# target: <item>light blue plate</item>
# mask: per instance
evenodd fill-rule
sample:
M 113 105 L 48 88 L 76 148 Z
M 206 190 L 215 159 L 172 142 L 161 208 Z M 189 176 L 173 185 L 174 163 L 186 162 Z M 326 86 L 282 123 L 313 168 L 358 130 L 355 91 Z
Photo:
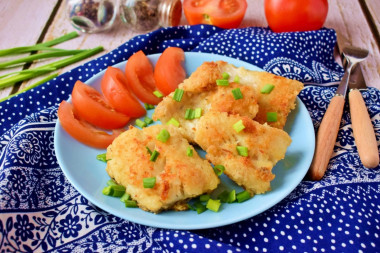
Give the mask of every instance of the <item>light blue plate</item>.
M 207 211 L 201 214 L 194 211 L 185 211 L 181 212 L 167 211 L 157 214 L 150 213 L 137 208 L 125 208 L 123 203 L 117 198 L 102 195 L 102 189 L 106 186 L 106 182 L 110 179 L 105 170 L 105 163 L 97 160 L 96 156 L 106 150 L 95 149 L 84 145 L 76 141 L 65 132 L 58 121 L 55 128 L 54 142 L 57 159 L 64 173 L 68 179 L 79 192 L 94 204 L 112 214 L 133 222 L 150 226 L 171 229 L 203 229 L 217 227 L 238 222 L 256 215 L 272 207 L 287 196 L 303 179 L 311 163 L 315 146 L 315 139 L 313 125 L 307 110 L 302 102 L 297 97 L 297 107 L 289 115 L 285 129 L 291 136 L 292 142 L 287 151 L 285 159 L 281 161 L 273 168 L 273 172 L 276 176 L 271 184 L 272 190 L 262 195 L 257 195 L 244 203 L 223 204 L 219 212 Z M 188 75 L 205 61 L 212 61 L 223 60 L 239 67 L 244 67 L 251 70 L 262 70 L 250 64 L 228 57 L 210 54 L 189 52 L 185 54 L 185 68 Z M 215 194 L 225 188 L 243 190 L 226 177 L 221 176 L 222 186 L 217 189 Z M 104 72 L 101 72 L 86 82 L 100 90 L 100 80 Z M 159 55 L 149 55 L 149 60 L 155 65 Z M 125 61 L 114 66 L 124 69 Z M 153 110 L 150 110 L 147 115 L 151 117 Z

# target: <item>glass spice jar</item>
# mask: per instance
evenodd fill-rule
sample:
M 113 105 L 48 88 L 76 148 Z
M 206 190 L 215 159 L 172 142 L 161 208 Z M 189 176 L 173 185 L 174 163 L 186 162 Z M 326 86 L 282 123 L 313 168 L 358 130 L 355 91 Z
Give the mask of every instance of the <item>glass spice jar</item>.
M 66 5 L 68 16 L 73 27 L 83 32 L 90 33 L 94 33 L 104 31 L 110 29 L 112 26 L 118 13 L 119 4 L 119 0 L 67 0 Z
M 181 0 L 121 0 L 120 7 L 120 12 L 121 18 L 124 24 L 130 29 L 140 32 L 145 32 L 153 30 L 157 28 L 162 27 L 177 26 L 180 22 L 181 17 L 182 13 L 182 5 Z

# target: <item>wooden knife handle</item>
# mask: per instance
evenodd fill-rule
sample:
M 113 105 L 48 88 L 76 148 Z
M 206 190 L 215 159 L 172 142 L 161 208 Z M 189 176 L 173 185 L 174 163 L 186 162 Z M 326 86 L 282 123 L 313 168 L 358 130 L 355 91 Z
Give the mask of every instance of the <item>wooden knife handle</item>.
M 315 154 L 310 168 L 308 173 L 311 180 L 320 180 L 324 175 L 331 157 L 336 140 L 342 116 L 345 99 L 343 96 L 338 96 L 333 97 L 327 109 L 323 118 L 317 134 Z
M 379 163 L 379 153 L 375 134 L 365 103 L 359 90 L 351 90 L 349 93 L 349 101 L 351 117 L 353 133 L 357 147 L 360 158 L 363 165 L 368 168 L 372 168 L 376 167 Z

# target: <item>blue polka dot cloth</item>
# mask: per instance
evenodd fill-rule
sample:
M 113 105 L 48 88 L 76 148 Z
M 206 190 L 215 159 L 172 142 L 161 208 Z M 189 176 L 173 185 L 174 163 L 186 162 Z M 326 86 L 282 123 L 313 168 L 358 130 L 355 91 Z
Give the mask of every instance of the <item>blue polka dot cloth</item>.
M 380 252 L 380 166 L 369 170 L 361 164 L 353 137 L 348 104 L 345 108 L 336 144 L 325 176 L 320 182 L 309 181 L 305 178 L 287 197 L 271 208 L 258 215 L 231 225 L 201 230 L 171 230 L 141 225 L 117 217 L 102 210 L 90 202 L 75 189 L 64 175 L 55 157 L 54 144 L 54 129 L 57 117 L 57 107 L 61 100 L 68 99 L 76 80 L 85 81 L 108 66 L 127 60 L 134 53 L 141 49 L 147 54 L 159 53 L 169 46 L 181 47 L 186 51 L 204 52 L 228 56 L 242 60 L 275 74 L 302 81 L 305 85 L 299 96 L 309 112 L 316 130 L 343 74 L 343 69 L 334 61 L 333 52 L 336 41 L 335 30 L 323 29 L 316 31 L 292 33 L 274 33 L 266 28 L 252 27 L 226 30 L 206 25 L 165 28 L 135 37 L 111 52 L 84 64 L 38 87 L 0 103 L 0 252 L 246 252 Z M 373 124 L 378 142 L 380 138 L 380 90 L 369 88 L 362 93 Z

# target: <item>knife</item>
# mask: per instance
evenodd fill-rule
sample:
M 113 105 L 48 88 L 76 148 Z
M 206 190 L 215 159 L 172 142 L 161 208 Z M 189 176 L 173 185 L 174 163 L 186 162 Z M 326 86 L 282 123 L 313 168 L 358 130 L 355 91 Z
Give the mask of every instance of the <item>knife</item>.
M 365 103 L 361 94 L 360 89 L 365 89 L 367 88 L 360 64 L 359 63 L 354 70 L 350 79 L 349 86 L 350 89 L 348 99 L 349 99 L 349 103 L 353 133 L 355 141 L 358 151 L 360 159 L 363 165 L 368 168 L 373 168 L 379 166 L 379 155 L 377 143 L 375 134 L 373 126 L 367 109 Z

